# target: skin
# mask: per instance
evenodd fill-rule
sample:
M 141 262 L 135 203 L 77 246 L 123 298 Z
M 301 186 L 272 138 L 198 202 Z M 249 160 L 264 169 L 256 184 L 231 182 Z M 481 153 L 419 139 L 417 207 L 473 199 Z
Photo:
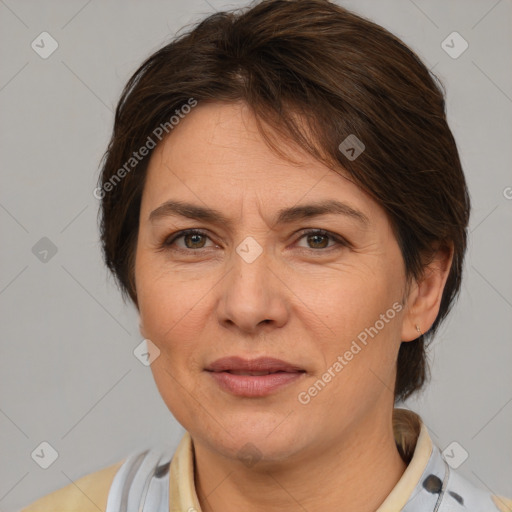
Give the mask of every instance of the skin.
M 199 103 L 152 153 L 142 199 L 135 269 L 135 276 L 142 335 L 158 347 L 161 355 L 150 365 L 158 388 L 169 410 L 191 435 L 195 451 L 197 492 L 203 511 L 295 511 L 303 507 L 310 512 L 350 510 L 374 512 L 397 483 L 406 467 L 395 446 L 392 427 L 397 352 L 401 342 L 416 339 L 418 325 L 424 333 L 436 318 L 451 259 L 451 251 L 438 251 L 421 281 L 408 284 L 400 251 L 386 212 L 339 169 L 337 173 L 285 140 L 280 141 L 300 164 L 294 164 L 271 151 L 257 129 L 253 115 L 244 103 Z M 265 355 L 282 359 L 306 370 L 300 379 L 268 396 L 257 398 L 238 397 L 220 389 L 205 367 L 219 357 L 235 355 L 250 359 Z M 365 329 L 371 326 L 397 302 L 404 307 L 306 406 L 298 401 L 298 394 L 309 389 Z M 367 216 L 366 225 L 347 215 L 328 214 L 283 225 L 274 224 L 279 209 L 329 199 L 340 200 Z M 149 221 L 150 213 L 171 198 L 217 209 L 234 222 L 231 227 L 172 215 Z M 254 238 L 262 248 L 262 254 L 249 264 L 235 250 L 248 235 Z M 206 236 L 185 236 L 163 249 L 163 243 L 178 231 L 193 228 L 201 230 Z M 350 242 L 342 245 L 328 236 L 302 236 L 305 228 L 323 229 Z M 249 442 L 257 454 L 252 464 L 242 462 L 239 451 Z

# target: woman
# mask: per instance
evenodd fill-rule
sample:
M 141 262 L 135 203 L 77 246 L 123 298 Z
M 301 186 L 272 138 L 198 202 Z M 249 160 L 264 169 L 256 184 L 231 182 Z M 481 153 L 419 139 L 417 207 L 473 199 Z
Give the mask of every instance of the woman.
M 444 460 L 418 415 L 393 405 L 420 390 L 427 379 L 425 346 L 448 313 L 460 288 L 470 204 L 456 145 L 446 121 L 443 93 L 417 56 L 388 31 L 326 0 L 266 0 L 241 13 L 217 13 L 150 57 L 129 80 L 117 108 L 114 129 L 95 194 L 101 201 L 101 233 L 105 260 L 124 293 L 137 306 L 155 381 L 167 407 L 187 431 L 175 454 L 151 450 L 130 456 L 34 503 L 25 510 L 263 511 L 470 511 L 512 510 L 512 501 L 471 485 Z

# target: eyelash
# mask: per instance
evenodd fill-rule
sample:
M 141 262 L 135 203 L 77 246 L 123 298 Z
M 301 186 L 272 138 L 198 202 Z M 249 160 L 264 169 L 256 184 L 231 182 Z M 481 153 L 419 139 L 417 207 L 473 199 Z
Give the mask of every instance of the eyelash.
M 178 232 L 170 236 L 165 238 L 160 248 L 162 250 L 173 250 L 190 253 L 193 252 L 198 252 L 205 248 L 194 249 L 172 248 L 173 244 L 178 240 L 188 235 L 199 235 L 210 238 L 205 232 L 197 229 L 186 229 Z M 301 231 L 301 235 L 297 241 L 298 241 L 307 236 L 312 235 L 317 235 L 324 236 L 329 238 L 340 246 L 345 247 L 350 247 L 349 242 L 341 237 L 322 229 L 306 229 Z M 335 245 L 330 247 L 317 249 L 299 248 L 305 250 L 310 250 L 314 252 L 325 252 L 337 248 Z

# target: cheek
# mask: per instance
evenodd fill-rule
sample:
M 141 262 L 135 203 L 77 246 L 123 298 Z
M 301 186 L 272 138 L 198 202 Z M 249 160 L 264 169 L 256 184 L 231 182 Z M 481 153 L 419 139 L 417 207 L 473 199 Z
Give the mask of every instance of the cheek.
M 315 346 L 322 354 L 325 366 L 322 370 L 333 368 L 339 357 L 343 358 L 343 368 L 339 373 L 333 370 L 336 375 L 329 387 L 332 393 L 322 393 L 322 398 L 317 402 L 342 403 L 349 407 L 357 408 L 357 404 L 377 396 L 387 388 L 391 388 L 394 377 L 397 352 L 399 348 L 403 306 L 401 305 L 403 276 L 398 268 L 375 268 L 371 271 L 365 266 L 364 270 L 353 269 L 339 274 L 337 279 L 326 281 L 323 294 L 315 294 L 317 301 L 315 310 L 320 313 L 327 336 L 316 336 Z
M 149 261 L 147 265 L 141 257 L 137 271 L 140 321 L 144 331 L 144 336 L 152 341 L 160 351 L 159 357 L 150 365 L 155 382 L 164 401 L 179 422 L 186 421 L 190 413 L 190 392 L 196 397 L 202 396 L 196 388 L 197 378 L 203 368 L 201 357 L 200 340 L 204 337 L 205 323 L 209 316 L 205 311 L 208 290 L 211 286 L 206 286 L 204 281 L 193 280 L 180 276 L 178 272 L 168 272 L 154 271 L 158 267 Z
M 201 304 L 193 293 L 187 293 L 175 282 L 171 283 L 170 276 L 156 278 L 145 274 L 141 281 L 139 305 L 141 323 L 144 328 L 144 334 L 160 349 L 160 355 L 150 366 L 155 383 L 164 402 L 177 420 L 184 425 L 194 424 L 194 416 L 200 413 L 196 405 L 205 401 L 201 391 L 197 387 L 197 377 L 202 367 L 198 358 L 201 352 L 198 346 L 204 321 L 200 319 L 201 313 Z
M 345 339 L 356 337 L 360 332 L 371 326 L 397 302 L 401 301 L 402 295 L 401 291 L 403 278 L 394 268 L 371 268 L 365 264 L 360 267 L 344 269 L 336 274 L 316 281 L 307 281 L 299 294 L 304 298 L 304 302 L 323 319 L 331 334 Z M 396 320 L 395 309 L 390 314 Z M 315 292 L 311 293 L 314 285 Z M 386 326 L 391 326 L 391 321 Z
M 201 310 L 201 298 L 207 291 L 207 284 L 203 281 L 191 279 L 179 272 L 163 269 L 161 263 L 141 254 L 136 266 L 136 278 L 140 317 L 146 336 L 158 345 L 166 345 L 166 340 L 178 337 L 185 340 L 191 336 L 195 329 L 199 327 L 198 316 Z
M 155 383 L 161 397 L 169 410 L 179 423 L 185 426 L 194 425 L 196 416 L 201 414 L 200 408 L 200 404 L 205 402 L 204 397 L 200 394 L 200 390 L 196 389 L 194 381 L 187 379 L 187 374 L 180 373 L 184 366 L 175 357 L 171 357 L 168 353 L 162 352 L 160 356 L 151 365 L 151 369 Z

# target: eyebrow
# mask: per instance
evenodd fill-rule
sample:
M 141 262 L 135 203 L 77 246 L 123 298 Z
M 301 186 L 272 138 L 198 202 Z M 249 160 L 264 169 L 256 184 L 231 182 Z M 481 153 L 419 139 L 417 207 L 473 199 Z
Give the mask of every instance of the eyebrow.
M 336 200 L 326 200 L 309 204 L 290 207 L 279 210 L 275 224 L 279 225 L 286 224 L 323 215 L 333 214 L 346 216 L 354 220 L 363 225 L 371 224 L 368 217 L 360 211 L 355 209 L 347 204 Z M 153 222 L 159 219 L 170 216 L 178 216 L 221 225 L 227 228 L 231 228 L 234 223 L 221 212 L 214 209 L 180 201 L 169 200 L 165 202 L 150 213 L 149 217 L 149 221 Z

